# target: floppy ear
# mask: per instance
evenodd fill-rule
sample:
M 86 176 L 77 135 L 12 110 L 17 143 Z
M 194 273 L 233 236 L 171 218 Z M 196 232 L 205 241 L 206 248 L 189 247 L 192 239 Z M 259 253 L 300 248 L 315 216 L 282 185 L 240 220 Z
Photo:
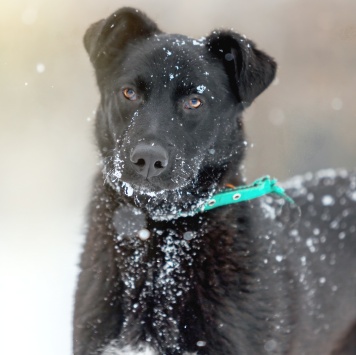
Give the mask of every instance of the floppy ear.
M 92 24 L 86 32 L 84 38 L 84 44 L 91 61 L 96 69 L 105 68 L 125 47 L 128 43 L 141 38 L 149 37 L 156 33 L 161 33 L 156 24 L 140 11 L 132 8 L 125 7 L 115 12 L 108 18 Z
M 231 31 L 213 31 L 207 39 L 207 45 L 210 52 L 216 57 L 222 61 L 230 81 L 230 83 L 238 99 L 245 106 L 250 105 L 254 99 L 268 87 L 274 78 L 277 66 L 274 60 L 269 56 L 256 48 L 255 44 L 242 36 Z

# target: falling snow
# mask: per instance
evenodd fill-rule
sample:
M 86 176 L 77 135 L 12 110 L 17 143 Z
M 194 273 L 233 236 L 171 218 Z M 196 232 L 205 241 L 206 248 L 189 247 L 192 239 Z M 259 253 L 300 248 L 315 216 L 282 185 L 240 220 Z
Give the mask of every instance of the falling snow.
M 46 66 L 42 63 L 38 63 L 36 66 L 36 71 L 41 74 L 42 73 L 44 72 L 46 68 L 44 67 Z
M 322 204 L 325 206 L 332 206 L 334 203 L 335 202 L 333 197 L 329 195 L 326 195 L 322 197 Z

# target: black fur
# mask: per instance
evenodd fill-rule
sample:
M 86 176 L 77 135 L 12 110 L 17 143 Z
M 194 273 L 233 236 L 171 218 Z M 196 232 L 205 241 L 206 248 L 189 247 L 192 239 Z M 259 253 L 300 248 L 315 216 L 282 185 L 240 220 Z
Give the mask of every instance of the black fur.
M 270 196 L 186 217 L 179 216 L 193 211 L 227 183 L 243 184 L 240 168 L 245 149 L 242 112 L 273 80 L 276 69 L 275 60 L 256 48 L 254 43 L 232 31 L 214 31 L 207 38 L 196 40 L 180 35 L 163 34 L 142 12 L 124 7 L 106 19 L 91 26 L 85 36 L 84 43 L 94 66 L 101 95 L 96 124 L 96 136 L 103 160 L 103 170 L 97 177 L 89 213 L 89 224 L 76 297 L 74 325 L 74 355 L 82 355 L 135 353 L 147 347 L 157 354 L 257 355 L 262 354 L 356 354 L 356 174 L 329 171 L 294 179 L 287 185 L 287 190 L 297 203 L 293 205 Z M 151 234 L 146 241 L 137 237 L 144 229 Z M 126 89 L 134 99 L 125 98 Z M 198 101 L 203 105 L 193 108 Z

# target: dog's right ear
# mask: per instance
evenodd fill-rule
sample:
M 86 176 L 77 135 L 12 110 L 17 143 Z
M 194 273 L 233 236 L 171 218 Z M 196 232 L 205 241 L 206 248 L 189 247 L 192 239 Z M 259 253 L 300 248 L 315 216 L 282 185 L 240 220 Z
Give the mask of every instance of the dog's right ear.
M 141 38 L 146 38 L 156 34 L 161 33 L 156 24 L 143 13 L 133 8 L 125 7 L 117 11 L 108 18 L 92 24 L 86 32 L 84 38 L 84 44 L 91 61 L 96 69 L 100 69 L 110 65 L 111 61 L 119 55 L 128 43 Z

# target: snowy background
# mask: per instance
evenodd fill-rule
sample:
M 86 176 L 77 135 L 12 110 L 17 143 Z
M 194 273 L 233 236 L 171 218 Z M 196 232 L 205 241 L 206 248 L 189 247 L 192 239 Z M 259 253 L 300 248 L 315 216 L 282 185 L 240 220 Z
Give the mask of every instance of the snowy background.
M 78 259 L 83 239 L 85 212 L 97 159 L 92 132 L 93 114 L 98 101 L 93 72 L 82 45 L 83 34 L 89 25 L 124 5 L 136 6 L 146 11 L 164 30 L 200 37 L 219 27 L 232 28 L 254 40 L 279 62 L 278 78 L 267 92 L 263 94 L 247 112 L 245 118 L 251 146 L 247 163 L 247 174 L 250 180 L 267 173 L 282 179 L 294 174 L 329 167 L 355 167 L 356 152 L 356 0 L 254 0 L 248 1 L 228 0 L 132 1 L 94 0 L 2 0 L 0 4 L 0 335 L 1 353 L 9 355 L 71 355 L 71 318 Z

